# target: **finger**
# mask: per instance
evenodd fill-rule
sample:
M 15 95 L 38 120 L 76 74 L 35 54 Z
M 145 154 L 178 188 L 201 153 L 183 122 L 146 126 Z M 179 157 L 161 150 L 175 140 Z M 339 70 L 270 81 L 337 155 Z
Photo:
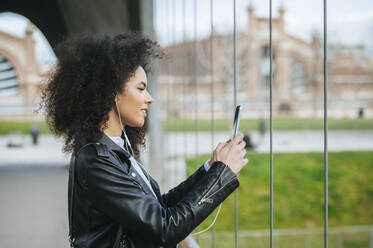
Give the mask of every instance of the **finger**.
M 241 150 L 245 148 L 246 146 L 246 142 L 245 141 L 241 141 L 238 145 L 238 149 Z
M 246 153 L 246 151 L 244 148 L 242 151 L 241 149 L 240 156 L 240 157 L 244 157 Z
M 225 143 L 223 142 L 221 142 L 217 145 L 216 150 L 217 151 L 219 151 L 224 147 Z
M 237 136 L 234 137 L 232 141 L 233 141 L 234 144 L 237 144 L 243 140 L 244 135 L 242 133 L 238 133 Z

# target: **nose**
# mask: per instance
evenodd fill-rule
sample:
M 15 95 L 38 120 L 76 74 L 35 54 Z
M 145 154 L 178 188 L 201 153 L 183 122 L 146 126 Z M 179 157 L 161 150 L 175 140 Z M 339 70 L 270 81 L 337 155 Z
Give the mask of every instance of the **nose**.
M 153 101 L 153 99 L 149 92 L 147 92 L 147 96 L 146 101 L 147 104 L 151 104 Z

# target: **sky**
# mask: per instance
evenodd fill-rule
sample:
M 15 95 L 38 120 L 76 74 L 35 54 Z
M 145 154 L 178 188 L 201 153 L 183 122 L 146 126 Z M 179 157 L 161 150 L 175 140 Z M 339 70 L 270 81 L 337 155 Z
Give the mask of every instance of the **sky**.
M 328 32 L 328 41 L 332 43 L 340 43 L 353 45 L 362 44 L 373 53 L 373 0 L 328 0 L 327 8 Z M 183 28 L 185 19 L 185 32 L 187 39 L 194 39 L 194 0 L 155 0 L 155 25 L 161 45 L 165 45 L 183 40 Z M 277 17 L 278 10 L 281 5 L 285 8 L 285 15 L 286 31 L 290 34 L 305 40 L 310 40 L 312 32 L 316 31 L 322 34 L 323 20 L 323 1 L 299 0 L 273 0 L 273 17 Z M 220 33 L 227 34 L 231 33 L 233 29 L 233 0 L 213 0 L 213 25 L 215 30 Z M 255 14 L 261 17 L 269 17 L 269 1 L 259 0 L 236 0 L 236 16 L 237 30 L 242 31 L 247 30 L 247 7 L 252 4 L 255 10 Z M 0 13 L 0 30 L 20 37 L 24 36 L 28 20 L 23 16 L 13 13 Z M 211 27 L 210 0 L 197 0 L 197 38 L 209 37 Z M 47 64 L 55 61 L 56 57 L 47 41 L 38 29 L 33 36 L 36 42 L 36 58 L 39 64 Z M 185 3 L 185 9 L 182 8 Z
M 327 10 L 328 30 L 328 40 L 333 43 L 360 44 L 366 42 L 367 38 L 372 44 L 373 30 L 373 0 L 346 0 L 342 1 L 338 0 L 328 0 Z M 278 10 L 281 5 L 285 8 L 285 15 L 286 31 L 291 34 L 306 40 L 310 40 L 312 32 L 317 31 L 321 34 L 323 25 L 323 1 L 297 0 L 289 0 L 283 1 L 277 0 L 273 0 L 272 9 L 273 18 L 278 16 Z M 160 38 L 164 45 L 176 40 L 182 40 L 183 34 L 183 13 L 182 8 L 184 0 L 157 0 L 156 8 L 156 25 L 160 31 Z M 233 0 L 213 0 L 213 21 L 214 29 L 220 33 L 231 33 L 233 29 Z M 257 16 L 269 18 L 269 1 L 257 0 L 236 0 L 236 16 L 237 30 L 243 31 L 247 30 L 248 19 L 247 8 L 249 4 L 253 5 Z M 210 1 L 206 0 L 197 1 L 197 9 L 198 37 L 207 37 L 210 33 Z M 185 0 L 185 22 L 187 38 L 190 39 L 194 38 L 194 1 L 189 0 Z M 175 29 L 175 35 L 172 34 Z

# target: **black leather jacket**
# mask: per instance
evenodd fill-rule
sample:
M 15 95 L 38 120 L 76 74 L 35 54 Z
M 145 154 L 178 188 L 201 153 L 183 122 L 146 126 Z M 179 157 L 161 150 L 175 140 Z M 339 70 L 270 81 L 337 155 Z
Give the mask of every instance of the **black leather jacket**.
M 119 147 L 103 133 L 101 138 L 95 143 L 88 144 L 80 149 L 75 156 L 75 185 L 72 210 L 70 206 L 71 186 L 71 168 L 69 179 L 69 213 L 73 210 L 72 227 L 74 240 L 74 247 L 97 247 L 101 248 L 108 247 L 134 247 L 139 248 L 174 247 L 189 234 L 225 199 L 238 187 L 239 183 L 237 177 L 230 168 L 221 162 L 215 162 L 207 173 L 202 165 L 193 175 L 165 194 L 161 194 L 157 182 L 150 177 L 151 184 L 157 197 L 153 195 L 145 183 L 129 161 L 130 154 Z

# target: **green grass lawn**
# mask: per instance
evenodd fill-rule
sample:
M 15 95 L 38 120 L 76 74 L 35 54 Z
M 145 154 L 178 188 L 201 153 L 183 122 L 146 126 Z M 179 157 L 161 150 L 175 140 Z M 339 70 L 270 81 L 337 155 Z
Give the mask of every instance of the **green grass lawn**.
M 324 174 L 323 153 L 297 153 L 295 154 L 274 154 L 274 228 L 279 229 L 306 228 L 323 228 L 323 211 L 324 207 L 323 200 Z M 373 225 L 373 152 L 329 152 L 329 227 L 360 225 Z M 238 191 L 238 222 L 240 230 L 261 229 L 269 229 L 269 199 L 270 195 L 269 176 L 269 158 L 268 154 L 249 153 L 247 156 L 250 160 L 249 164 L 242 170 L 239 176 L 240 184 Z M 221 211 L 216 223 L 216 231 L 234 231 L 234 193 L 223 203 Z M 195 160 L 189 158 L 187 162 L 188 174 L 195 170 Z M 206 227 L 213 221 L 209 218 L 201 225 L 201 229 Z M 207 160 L 209 156 L 200 156 L 199 165 Z
M 273 122 L 274 130 L 323 130 L 323 119 L 307 119 L 285 118 L 275 118 Z M 373 130 L 373 119 L 328 119 L 328 128 L 331 130 Z M 172 132 L 184 130 L 184 121 L 180 119 L 176 119 L 172 120 L 167 120 L 163 122 L 164 130 Z M 240 125 L 240 130 L 245 131 L 258 131 L 260 119 L 242 119 Z M 218 119 L 220 120 L 215 120 L 215 131 L 225 131 L 230 130 L 232 124 L 231 120 Z M 205 119 L 203 120 L 198 120 L 198 131 L 211 131 L 211 120 Z M 196 121 L 189 119 L 185 121 L 185 129 L 188 131 L 195 131 Z M 269 127 L 269 120 L 266 120 L 267 131 Z
M 50 131 L 45 121 L 0 121 L 0 135 L 4 135 L 9 133 L 12 132 L 19 132 L 25 134 L 29 134 L 30 132 L 30 127 L 33 123 L 39 125 L 41 133 L 45 134 L 46 133 L 50 133 Z
M 319 130 L 323 129 L 323 119 L 306 119 L 284 118 L 276 118 L 274 121 L 274 130 Z M 373 119 L 329 119 L 328 126 L 330 130 L 373 130 Z M 41 128 L 41 133 L 51 133 L 44 121 L 0 121 L 0 135 L 3 135 L 13 131 L 24 133 L 29 133 L 30 124 L 38 124 Z M 180 132 L 184 130 L 184 121 L 180 119 L 173 119 L 169 120 L 162 121 L 164 131 L 173 132 L 177 131 Z M 259 119 L 241 119 L 240 129 L 242 132 L 257 131 L 259 127 Z M 215 121 L 215 131 L 229 131 L 232 125 L 231 120 L 220 119 Z M 206 119 L 198 120 L 198 131 L 211 131 L 211 120 Z M 186 131 L 194 131 L 196 122 L 191 119 L 185 120 L 185 127 Z M 266 124 L 268 130 L 269 126 L 269 122 L 267 119 Z

